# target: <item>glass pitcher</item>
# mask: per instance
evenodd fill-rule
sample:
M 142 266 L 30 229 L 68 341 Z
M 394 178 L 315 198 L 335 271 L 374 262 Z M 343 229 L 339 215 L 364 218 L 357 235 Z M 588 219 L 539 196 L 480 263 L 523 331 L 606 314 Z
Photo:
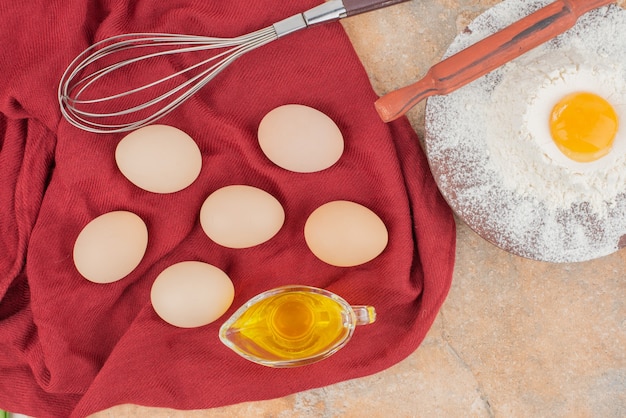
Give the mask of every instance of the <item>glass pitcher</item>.
M 375 309 L 371 306 L 352 306 L 339 296 L 326 290 L 307 286 L 285 286 L 261 293 L 244 304 L 221 326 L 219 334 L 221 342 L 243 357 L 258 364 L 273 367 L 293 367 L 313 363 L 328 357 L 344 346 L 352 336 L 356 326 L 374 323 L 376 316 Z

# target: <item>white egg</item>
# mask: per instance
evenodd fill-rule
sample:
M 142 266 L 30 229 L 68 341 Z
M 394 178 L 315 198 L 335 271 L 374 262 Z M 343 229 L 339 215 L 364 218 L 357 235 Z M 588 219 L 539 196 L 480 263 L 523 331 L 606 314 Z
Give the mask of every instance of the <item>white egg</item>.
M 343 153 L 344 143 L 342 134 L 338 127 L 332 119 L 316 109 L 304 105 L 288 104 L 276 108 L 269 112 L 261 121 L 258 130 L 258 138 L 261 149 L 269 159 L 277 165 L 291 171 L 303 173 L 317 172 L 330 167 L 337 162 Z
M 234 287 L 232 282 L 225 272 L 214 266 L 206 263 L 195 261 L 185 261 L 173 265 L 162 271 L 155 280 L 151 289 L 151 300 L 154 310 L 162 319 L 172 325 L 183 328 L 197 327 L 209 324 L 223 315 L 231 305 L 234 298 Z
M 388 242 L 388 232 L 384 223 L 372 210 L 355 202 L 347 201 L 331 201 L 317 208 L 307 219 L 304 230 L 305 241 L 312 252 L 321 260 L 331 265 L 341 267 L 349 267 L 359 265 L 372 260 L 382 253 Z
M 83 228 L 76 239 L 73 251 L 73 257 L 75 265 L 79 273 L 88 280 L 97 283 L 110 283 L 122 279 L 134 270 L 139 265 L 146 251 L 148 239 L 147 227 L 140 217 L 133 213 L 125 211 L 115 211 L 101 215 L 90 222 Z
M 165 125 L 150 125 L 131 132 L 122 139 L 117 146 L 115 156 L 118 167 L 124 176 L 135 185 L 147 191 L 155 193 L 171 193 L 179 191 L 187 187 L 193 183 L 201 171 L 202 159 L 200 151 L 197 145 L 189 135 L 177 128 Z
M 262 243 L 273 237 L 280 229 L 284 222 L 285 214 L 281 204 L 277 199 L 265 191 L 251 186 L 243 185 L 230 185 L 217 190 L 207 197 L 201 208 L 200 215 L 201 226 L 208 237 L 220 245 L 230 248 L 248 248 Z

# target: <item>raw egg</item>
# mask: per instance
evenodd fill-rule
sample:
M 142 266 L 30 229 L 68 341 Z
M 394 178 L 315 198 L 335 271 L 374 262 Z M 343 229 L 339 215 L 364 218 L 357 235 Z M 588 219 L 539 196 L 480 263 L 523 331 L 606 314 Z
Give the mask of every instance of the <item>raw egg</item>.
M 559 149 L 568 157 L 579 162 L 588 162 L 596 160 L 608 154 L 611 148 L 618 129 L 618 118 L 615 110 L 610 103 L 598 95 L 587 92 L 576 92 L 566 96 L 557 103 L 553 109 L 550 118 L 550 129 L 552 137 Z
M 206 199 L 201 208 L 200 215 L 201 226 L 208 237 L 220 245 L 230 248 L 248 248 L 262 243 L 273 237 L 283 225 L 285 217 L 284 211 L 279 201 L 271 195 L 265 191 L 251 186 L 243 185 L 230 185 L 217 190 Z
M 338 127 L 332 119 L 323 113 L 315 109 L 304 105 L 288 104 L 276 108 L 269 112 L 261 121 L 258 130 L 258 138 L 261 149 L 272 162 L 281 167 L 288 170 L 301 173 L 307 173 L 321 171 L 331 166 L 337 162 L 343 153 L 344 143 L 342 134 Z
M 311 251 L 321 260 L 334 266 L 347 267 L 363 264 L 377 257 L 386 248 L 388 241 L 388 232 L 384 223 L 374 212 L 362 205 L 349 201 L 332 201 L 317 208 L 309 217 L 306 222 L 304 232 L 305 240 Z
M 124 137 L 117 146 L 115 156 L 117 164 L 121 172 L 130 182 L 147 191 L 155 193 L 171 193 L 179 191 L 191 185 L 200 173 L 202 162 L 200 150 L 194 140 L 186 133 L 174 127 L 165 125 L 150 125 L 132 132 Z
M 573 173 L 588 173 L 603 169 L 618 160 L 626 151 L 626 136 L 618 121 L 626 115 L 626 81 L 619 76 L 614 65 L 588 64 L 572 64 L 568 62 L 585 62 L 582 58 L 575 55 L 556 58 L 551 54 L 546 54 L 533 65 L 528 65 L 525 71 L 531 72 L 529 76 L 538 79 L 537 86 L 530 88 L 524 102 L 525 110 L 520 114 L 523 127 L 522 136 L 528 131 L 528 138 L 533 141 L 533 147 L 528 147 L 528 152 L 540 151 L 545 164 L 555 164 Z M 512 114 L 510 118 L 512 124 L 517 120 Z M 520 84 L 516 80 L 510 80 L 511 84 Z
M 234 287 L 232 282 L 225 272 L 214 266 L 206 263 L 195 261 L 185 261 L 173 265 L 162 271 L 155 280 L 151 289 L 151 300 L 154 310 L 163 320 L 172 325 L 183 328 L 199 327 L 213 322 L 225 313 L 231 305 L 234 298 Z
M 73 251 L 73 257 L 75 265 L 79 273 L 88 280 L 95 283 L 110 283 L 121 279 L 129 274 L 139 265 L 146 251 L 148 239 L 147 227 L 140 217 L 133 213 L 125 211 L 115 211 L 101 215 L 90 222 L 83 228 L 76 239 Z

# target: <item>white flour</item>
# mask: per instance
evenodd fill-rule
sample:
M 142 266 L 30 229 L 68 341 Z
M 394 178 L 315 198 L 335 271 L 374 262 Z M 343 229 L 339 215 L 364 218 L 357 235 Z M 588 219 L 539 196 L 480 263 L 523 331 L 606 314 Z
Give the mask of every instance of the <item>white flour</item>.
M 614 252 L 626 230 L 626 32 L 626 11 L 617 5 L 595 10 L 582 17 L 573 29 L 454 93 L 429 99 L 426 111 L 426 141 L 430 162 L 442 192 L 460 217 L 487 239 L 514 253 L 535 259 L 558 262 L 587 260 Z M 605 157 L 591 163 L 577 163 L 564 156 L 551 141 L 548 125 L 550 110 L 564 95 L 576 91 L 590 91 L 607 99 L 615 108 L 621 123 L 612 151 Z M 505 0 L 476 19 L 465 33 L 459 35 L 446 54 L 453 54 L 549 3 L 545 0 Z
M 503 186 L 517 193 L 543 202 L 552 209 L 565 208 L 580 202 L 589 202 L 591 210 L 604 215 L 607 203 L 613 201 L 618 194 L 626 190 L 626 125 L 619 129 L 611 152 L 605 157 L 591 163 L 579 163 L 568 158 L 558 149 L 551 138 L 548 121 L 553 106 L 565 95 L 579 91 L 593 92 L 610 101 L 622 121 L 626 122 L 626 83 L 621 62 L 626 62 L 626 48 L 616 57 L 600 57 L 593 51 L 576 48 L 568 50 L 560 50 L 559 54 L 549 51 L 531 53 L 507 67 L 501 82 L 494 89 L 489 103 L 483 104 L 483 112 L 492 114 L 486 129 L 485 141 L 495 169 L 503 173 Z

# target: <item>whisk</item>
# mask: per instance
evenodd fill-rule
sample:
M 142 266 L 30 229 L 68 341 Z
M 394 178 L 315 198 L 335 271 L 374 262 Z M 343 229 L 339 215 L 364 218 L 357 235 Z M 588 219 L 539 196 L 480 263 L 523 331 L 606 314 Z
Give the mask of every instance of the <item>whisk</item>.
M 403 2 L 408 0 L 331 0 L 305 12 L 291 16 L 263 29 L 234 38 L 224 38 L 164 33 L 133 33 L 114 36 L 93 44 L 74 59 L 65 71 L 59 84 L 58 97 L 62 114 L 71 124 L 86 131 L 97 133 L 115 133 L 131 131 L 150 124 L 174 110 L 198 91 L 234 61 L 246 53 L 284 36 L 316 24 L 332 21 Z M 181 70 L 147 83 L 134 86 L 125 86 L 121 92 L 106 91 L 112 84 L 106 80 L 124 68 L 129 79 L 152 60 L 162 57 L 208 50 L 215 50 L 211 56 Z M 135 53 L 144 50 L 143 54 Z

